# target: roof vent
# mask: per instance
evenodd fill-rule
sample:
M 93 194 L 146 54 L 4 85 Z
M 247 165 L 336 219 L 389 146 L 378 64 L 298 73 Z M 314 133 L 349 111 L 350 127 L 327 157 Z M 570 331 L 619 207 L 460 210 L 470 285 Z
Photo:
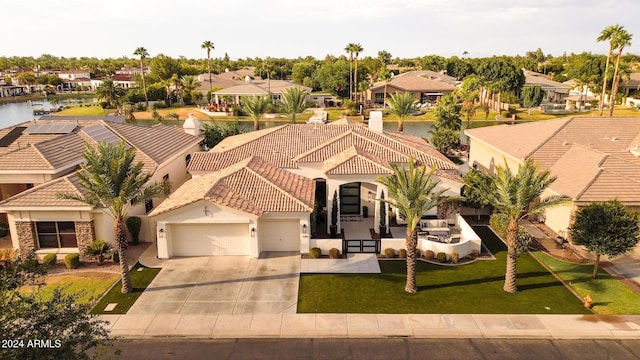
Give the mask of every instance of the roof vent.
M 566 146 L 570 144 L 566 141 L 565 141 L 561 144 L 564 146 Z
M 611 141 L 616 141 L 619 139 L 616 137 L 611 137 Z

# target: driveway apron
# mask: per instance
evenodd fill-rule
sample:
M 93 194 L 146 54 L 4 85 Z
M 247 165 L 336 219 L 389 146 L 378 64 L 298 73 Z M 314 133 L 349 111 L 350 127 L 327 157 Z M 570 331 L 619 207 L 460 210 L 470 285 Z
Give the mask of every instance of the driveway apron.
M 265 252 L 257 259 L 246 256 L 229 256 L 187 257 L 170 259 L 127 314 L 273 314 L 296 313 L 300 267 L 300 254 L 291 252 Z

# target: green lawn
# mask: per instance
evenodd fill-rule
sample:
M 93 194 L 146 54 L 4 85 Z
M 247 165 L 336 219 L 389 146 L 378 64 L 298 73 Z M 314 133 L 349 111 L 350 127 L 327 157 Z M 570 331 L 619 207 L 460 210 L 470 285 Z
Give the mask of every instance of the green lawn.
M 106 115 L 114 110 L 106 110 L 101 107 L 97 105 L 93 105 L 91 106 L 77 106 L 66 108 L 59 112 L 53 114 L 53 115 L 68 116 L 102 116 Z
M 91 303 L 97 301 L 107 290 L 113 284 L 115 280 L 119 278 L 117 273 L 97 272 L 77 272 L 62 274 L 50 275 L 46 276 L 46 285 L 40 289 L 39 295 L 44 299 L 50 299 L 55 288 L 62 287 L 65 294 L 82 294 L 78 299 L 78 303 Z M 26 287 L 24 291 L 28 291 Z
M 497 260 L 481 260 L 470 264 L 452 267 L 419 262 L 417 275 L 418 293 L 414 295 L 405 293 L 406 266 L 404 261 L 396 260 L 380 261 L 382 274 L 301 274 L 298 304 L 298 313 L 459 313 L 490 314 L 494 313 L 533 314 L 586 314 L 590 312 L 582 306 L 581 302 L 530 255 L 522 254 L 518 259 L 518 279 L 519 293 L 509 295 L 503 291 L 506 257 L 506 246 L 486 227 L 474 227 Z
M 162 269 L 147 268 L 137 263 L 130 271 L 133 288 L 133 292 L 126 294 L 121 294 L 121 280 L 94 306 L 90 313 L 93 314 L 125 314 L 150 283 L 160 271 Z M 108 303 L 117 303 L 115 310 L 110 312 L 105 312 L 103 311 Z M 138 271 L 139 267 L 143 269 L 142 271 Z
M 556 259 L 542 252 L 536 252 L 535 255 L 537 257 L 573 288 L 582 297 L 590 293 L 594 301 L 593 306 L 593 311 L 599 314 L 640 314 L 640 296 L 621 282 L 600 268 L 598 274 L 598 279 L 592 279 L 593 264 L 578 264 Z

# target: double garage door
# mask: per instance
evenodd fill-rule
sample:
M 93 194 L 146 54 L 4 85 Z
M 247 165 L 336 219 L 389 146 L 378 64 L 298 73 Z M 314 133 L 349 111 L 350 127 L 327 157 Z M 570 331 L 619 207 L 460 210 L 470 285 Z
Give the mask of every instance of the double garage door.
M 248 223 L 239 224 L 170 224 L 172 252 L 174 256 L 197 256 L 220 255 L 250 255 L 250 241 L 256 240 L 250 236 Z M 300 251 L 300 239 L 299 220 L 285 221 L 260 221 L 259 225 L 258 238 L 260 242 L 260 251 Z
M 242 224 L 174 224 L 170 225 L 173 256 L 196 256 L 219 255 L 249 255 L 250 251 L 249 244 L 249 233 L 248 224 L 244 223 Z

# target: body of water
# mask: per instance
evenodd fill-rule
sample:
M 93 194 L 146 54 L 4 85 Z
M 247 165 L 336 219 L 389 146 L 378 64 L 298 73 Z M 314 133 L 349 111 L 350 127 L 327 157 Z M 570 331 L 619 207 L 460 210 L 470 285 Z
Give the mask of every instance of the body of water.
M 35 119 L 39 119 L 39 116 L 33 116 L 33 107 L 40 107 L 46 110 L 50 110 L 55 107 L 50 102 L 45 99 L 41 99 L 39 100 L 35 100 L 20 102 L 4 103 L 0 103 L 0 128 L 4 128 Z M 58 100 L 57 106 L 76 106 L 80 104 L 91 103 L 97 101 L 93 98 L 70 98 Z

